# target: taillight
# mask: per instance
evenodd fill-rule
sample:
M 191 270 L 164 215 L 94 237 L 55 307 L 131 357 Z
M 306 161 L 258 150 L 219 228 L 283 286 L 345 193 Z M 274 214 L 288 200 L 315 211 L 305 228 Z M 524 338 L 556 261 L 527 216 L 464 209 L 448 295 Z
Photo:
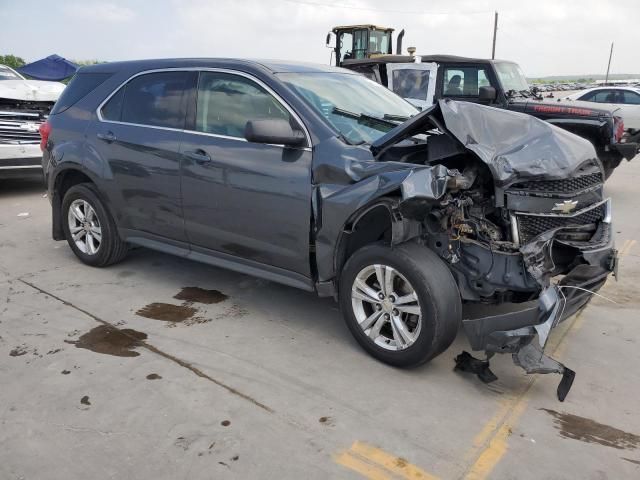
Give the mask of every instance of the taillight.
M 51 127 L 50 122 L 46 121 L 39 126 L 39 131 L 41 138 L 40 147 L 43 152 L 45 151 L 49 136 L 51 131 Z
M 614 116 L 614 138 L 616 143 L 620 143 L 621 140 L 624 134 L 624 122 L 622 117 L 618 116 Z

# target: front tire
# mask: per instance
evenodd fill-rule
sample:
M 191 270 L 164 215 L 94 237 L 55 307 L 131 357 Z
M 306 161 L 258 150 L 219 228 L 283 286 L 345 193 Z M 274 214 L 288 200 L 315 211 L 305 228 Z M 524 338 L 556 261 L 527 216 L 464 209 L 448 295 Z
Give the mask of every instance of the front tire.
M 65 194 L 62 204 L 62 221 L 64 236 L 75 255 L 85 264 L 97 267 L 104 267 L 119 262 L 125 257 L 128 250 L 127 244 L 119 238 L 115 222 L 105 207 L 93 185 L 88 182 L 71 187 Z
M 430 360 L 446 350 L 455 338 L 461 319 L 461 301 L 459 291 L 451 272 L 440 258 L 426 247 L 415 243 L 406 243 L 392 248 L 381 244 L 368 245 L 355 252 L 345 265 L 341 275 L 339 288 L 340 304 L 347 326 L 358 342 L 366 351 L 379 360 L 391 365 L 401 367 L 415 366 Z

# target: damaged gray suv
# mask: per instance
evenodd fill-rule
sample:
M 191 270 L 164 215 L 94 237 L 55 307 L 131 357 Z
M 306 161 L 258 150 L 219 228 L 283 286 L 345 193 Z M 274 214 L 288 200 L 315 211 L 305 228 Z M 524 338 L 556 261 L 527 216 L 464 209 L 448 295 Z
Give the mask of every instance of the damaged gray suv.
M 485 382 L 494 379 L 487 359 L 497 353 L 509 353 L 529 373 L 562 373 L 558 396 L 563 400 L 573 380 L 573 372 L 543 353 L 551 329 L 585 305 L 617 265 L 612 242 L 610 200 L 603 197 L 603 171 L 592 145 L 586 140 L 530 116 L 464 102 L 442 101 L 422 113 L 387 89 L 353 72 L 329 67 L 290 63 L 205 59 L 181 59 L 102 64 L 80 69 L 54 108 L 43 131 L 43 164 L 52 206 L 53 239 L 66 240 L 81 262 L 101 267 L 123 260 L 130 245 L 147 247 L 250 274 L 338 299 L 349 329 L 363 348 L 378 359 L 395 366 L 412 366 L 430 360 L 450 346 L 461 324 L 473 350 L 485 352 L 487 360 L 479 360 L 464 352 L 456 358 L 457 368 L 478 374 Z M 462 319 L 462 302 L 490 304 L 523 303 L 523 309 L 478 319 Z

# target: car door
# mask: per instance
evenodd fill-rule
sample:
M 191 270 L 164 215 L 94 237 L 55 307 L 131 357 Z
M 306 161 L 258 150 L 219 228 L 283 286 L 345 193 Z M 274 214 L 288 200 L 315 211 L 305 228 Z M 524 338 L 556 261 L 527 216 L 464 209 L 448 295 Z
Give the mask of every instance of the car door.
M 298 148 L 248 142 L 243 138 L 246 121 L 267 118 L 287 119 L 295 129 L 304 129 L 299 119 L 287 105 L 265 84 L 243 73 L 226 70 L 200 71 L 195 110 L 182 139 L 182 184 L 185 227 L 192 250 L 197 251 L 230 255 L 260 264 L 283 269 L 310 277 L 309 244 L 311 209 L 311 162 L 312 156 L 308 134 L 306 146 Z
M 125 233 L 129 236 L 155 236 L 186 243 L 182 210 L 180 186 L 180 144 L 186 116 L 186 101 L 189 90 L 195 83 L 197 72 L 177 71 L 163 71 L 137 75 L 121 87 L 104 102 L 99 109 L 99 120 L 90 128 L 88 135 L 93 136 L 97 155 L 107 167 L 103 177 L 107 179 L 105 186 L 114 205 L 114 211 L 120 227 L 132 231 Z M 93 157 L 89 154 L 86 161 L 91 162 Z
M 399 64 L 387 63 L 388 88 L 414 105 L 424 110 L 433 105 L 434 100 L 437 70 L 438 67 L 436 63 L 415 63 Z
M 627 129 L 640 130 L 640 93 L 630 90 L 621 90 L 623 98 L 623 104 L 620 105 L 623 111 L 624 122 Z

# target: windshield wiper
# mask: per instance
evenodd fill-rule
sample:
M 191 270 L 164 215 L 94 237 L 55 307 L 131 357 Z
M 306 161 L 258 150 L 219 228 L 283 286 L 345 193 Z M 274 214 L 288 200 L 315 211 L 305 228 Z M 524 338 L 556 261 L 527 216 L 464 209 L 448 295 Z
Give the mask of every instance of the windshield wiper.
M 389 120 L 400 122 L 402 122 L 406 121 L 411 117 L 407 116 L 390 114 L 384 114 L 383 117 L 384 119 Z
M 518 91 L 511 89 L 506 92 L 506 95 L 509 99 L 517 97 L 528 98 L 528 93 L 526 90 L 522 90 Z
M 342 109 L 337 107 L 333 107 L 332 113 L 349 118 L 355 119 L 360 123 L 376 124 L 394 127 L 398 125 L 397 121 L 386 118 L 386 114 L 384 117 L 379 117 L 371 115 L 364 113 L 357 113 Z

